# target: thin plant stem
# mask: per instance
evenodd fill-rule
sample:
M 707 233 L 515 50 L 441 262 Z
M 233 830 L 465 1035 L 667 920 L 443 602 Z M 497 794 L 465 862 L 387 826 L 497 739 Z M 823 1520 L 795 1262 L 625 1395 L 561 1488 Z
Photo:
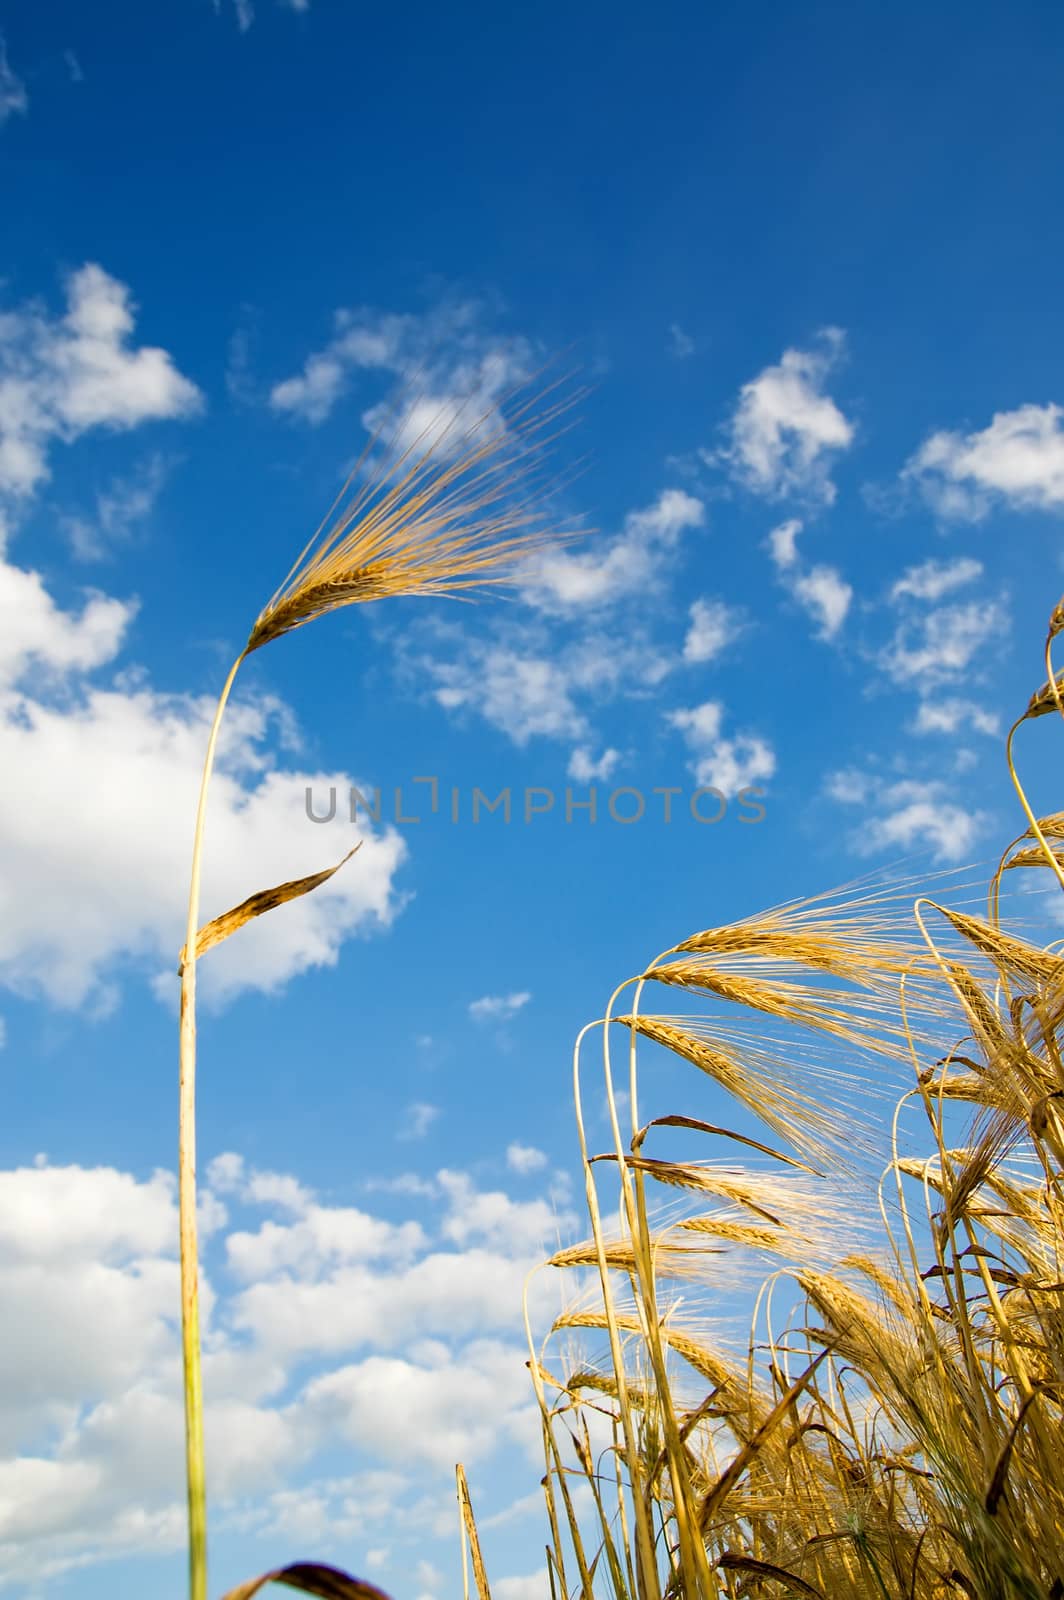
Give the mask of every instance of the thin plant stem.
M 179 1233 L 189 1549 L 189 1600 L 207 1600 L 207 1516 L 198 1284 L 195 1095 L 196 1044 L 196 943 L 198 931 L 202 852 L 209 787 L 223 715 L 242 657 L 242 653 L 232 665 L 217 704 L 206 751 L 198 802 L 193 845 L 185 947 L 181 969 L 179 1127 Z

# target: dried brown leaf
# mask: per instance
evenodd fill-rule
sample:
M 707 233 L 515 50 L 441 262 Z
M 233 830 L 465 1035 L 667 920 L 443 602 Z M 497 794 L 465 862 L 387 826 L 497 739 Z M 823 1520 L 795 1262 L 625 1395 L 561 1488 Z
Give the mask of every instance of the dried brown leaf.
M 227 1592 L 222 1600 L 249 1600 L 268 1584 L 277 1583 L 326 1600 L 390 1600 L 384 1592 L 365 1581 L 354 1578 L 339 1569 L 316 1563 L 295 1563 L 268 1572 Z
M 360 840 L 340 861 L 328 869 L 300 879 L 287 881 L 275 887 L 253 894 L 235 907 L 217 917 L 200 929 L 196 943 L 197 961 L 207 951 L 225 940 L 248 922 L 276 907 L 309 893 L 330 879 L 362 845 Z M 178 971 L 183 967 L 186 953 L 184 948 L 180 957 Z

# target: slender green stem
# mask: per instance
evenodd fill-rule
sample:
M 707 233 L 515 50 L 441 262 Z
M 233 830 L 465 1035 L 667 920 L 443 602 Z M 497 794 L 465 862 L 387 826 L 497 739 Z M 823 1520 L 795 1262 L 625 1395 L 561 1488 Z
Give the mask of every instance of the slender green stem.
M 202 851 L 208 791 L 223 714 L 243 655 L 231 667 L 218 702 L 208 742 L 198 801 L 193 848 L 185 950 L 181 970 L 179 1126 L 179 1221 L 183 1364 L 186 1436 L 186 1466 L 189 1531 L 189 1600 L 207 1600 L 207 1548 L 205 1464 L 198 1289 L 198 1259 L 196 1197 L 195 1065 L 196 1061 L 195 984 Z

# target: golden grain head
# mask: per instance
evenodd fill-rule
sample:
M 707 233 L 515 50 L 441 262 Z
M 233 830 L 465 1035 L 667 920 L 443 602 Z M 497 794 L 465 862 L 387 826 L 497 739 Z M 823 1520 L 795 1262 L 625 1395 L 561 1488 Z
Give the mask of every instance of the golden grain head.
M 524 389 L 481 411 L 470 402 L 439 415 L 412 437 L 408 421 L 413 408 L 397 406 L 390 433 L 381 428 L 366 448 L 333 509 L 332 518 L 312 540 L 289 575 L 256 620 L 245 654 L 339 608 L 400 596 L 445 596 L 517 581 L 534 553 L 577 536 L 577 529 L 557 525 L 549 506 L 563 481 L 550 465 L 556 440 L 569 424 L 568 414 L 581 397 L 560 380 L 534 391 Z
M 1036 718 L 1050 713 L 1059 708 L 1064 691 L 1064 671 L 1060 671 L 1053 679 L 1048 679 L 1031 697 L 1025 715 L 1027 719 Z

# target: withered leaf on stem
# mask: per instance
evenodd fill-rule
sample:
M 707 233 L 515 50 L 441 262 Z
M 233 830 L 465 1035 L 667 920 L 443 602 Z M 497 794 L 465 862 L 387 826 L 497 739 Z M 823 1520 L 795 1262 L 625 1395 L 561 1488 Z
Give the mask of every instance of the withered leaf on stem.
M 255 893 L 233 908 L 214 919 L 199 930 L 196 943 L 197 960 L 207 951 L 226 939 L 248 922 L 276 907 L 311 892 L 331 878 L 362 845 L 360 840 L 346 856 L 331 868 L 300 879 L 287 881 L 275 887 Z M 178 965 L 179 975 L 184 965 L 186 952 L 183 947 Z

